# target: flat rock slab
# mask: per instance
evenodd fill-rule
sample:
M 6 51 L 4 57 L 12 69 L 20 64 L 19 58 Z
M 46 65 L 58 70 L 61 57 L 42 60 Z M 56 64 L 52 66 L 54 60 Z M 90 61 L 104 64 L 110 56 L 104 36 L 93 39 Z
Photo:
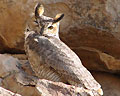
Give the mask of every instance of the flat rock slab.
M 23 62 L 24 67 L 23 65 L 22 67 L 22 64 L 18 59 L 8 55 L 4 54 L 0 54 L 0 86 L 1 86 L 14 92 L 17 93 L 21 94 L 23 96 L 39 96 L 39 93 L 35 87 L 29 86 L 25 86 L 21 84 L 19 83 L 21 82 L 17 82 L 17 80 L 22 78 L 20 74 L 21 72 L 21 74 L 24 73 L 26 75 L 24 72 L 25 69 L 25 71 L 28 70 L 27 72 L 30 74 L 32 74 L 32 70 L 31 70 L 29 65 L 25 62 Z M 0 96 L 4 96 L 5 95 L 0 95 Z M 4 94 L 3 92 L 2 94 Z M 6 94 L 5 96 L 7 96 Z M 16 94 L 15 96 L 17 96 Z
M 54 82 L 46 80 L 42 79 L 44 80 L 39 79 L 41 80 L 38 80 L 36 87 L 40 93 L 41 95 L 42 96 L 99 96 L 94 94 L 93 95 L 92 91 L 85 89 L 81 87 L 81 88 L 70 85 L 67 85 L 61 82 Z
M 19 70 L 20 62 L 18 59 L 8 55 L 3 54 L 5 55 L 1 54 L 0 55 L 0 77 L 4 78 L 5 77 L 13 72 L 18 72 L 20 69 Z
M 0 96 L 21 96 L 21 95 L 14 93 L 1 87 L 0 88 Z

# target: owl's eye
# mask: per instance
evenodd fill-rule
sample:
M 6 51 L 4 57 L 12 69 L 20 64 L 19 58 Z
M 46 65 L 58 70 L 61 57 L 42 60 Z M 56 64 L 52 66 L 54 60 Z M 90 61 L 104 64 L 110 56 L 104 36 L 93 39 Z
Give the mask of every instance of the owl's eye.
M 49 30 L 53 29 L 53 26 L 49 26 L 48 29 L 51 29 Z

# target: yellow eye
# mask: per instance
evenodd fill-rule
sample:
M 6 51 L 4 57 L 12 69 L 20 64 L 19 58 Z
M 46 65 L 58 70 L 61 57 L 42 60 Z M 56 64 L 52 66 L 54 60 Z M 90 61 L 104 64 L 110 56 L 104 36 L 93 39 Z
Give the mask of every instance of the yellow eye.
M 49 26 L 48 29 L 51 29 L 49 30 L 53 29 L 53 26 Z

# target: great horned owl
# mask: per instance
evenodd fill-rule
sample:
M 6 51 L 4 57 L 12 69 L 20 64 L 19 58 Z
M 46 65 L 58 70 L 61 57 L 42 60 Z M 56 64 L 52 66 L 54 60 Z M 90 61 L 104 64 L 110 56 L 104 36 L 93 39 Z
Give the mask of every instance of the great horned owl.
M 39 4 L 38 3 L 35 9 L 35 21 L 32 22 L 35 22 L 37 26 L 35 27 L 40 30 L 31 30 L 30 28 L 25 31 L 25 46 L 26 52 L 28 56 L 28 59 L 32 68 L 36 75 L 37 76 L 42 79 L 46 79 L 58 82 L 67 82 L 72 85 L 76 85 L 75 86 L 87 88 L 89 90 L 93 90 L 100 95 L 104 94 L 103 93 L 103 92 L 100 85 L 93 77 L 89 71 L 82 65 L 81 61 L 77 55 L 64 43 L 60 40 L 59 35 L 59 21 L 63 18 L 64 14 L 57 14 L 55 18 L 53 18 L 47 17 L 43 15 L 44 11 L 44 9 L 43 5 Z

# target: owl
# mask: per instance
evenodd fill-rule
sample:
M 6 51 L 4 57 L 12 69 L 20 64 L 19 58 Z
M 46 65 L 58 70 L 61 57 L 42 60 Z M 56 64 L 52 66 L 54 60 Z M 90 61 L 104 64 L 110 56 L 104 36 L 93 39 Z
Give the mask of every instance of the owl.
M 25 32 L 25 48 L 28 59 L 32 68 L 36 75 L 37 76 L 41 79 L 45 79 L 57 82 L 62 82 L 66 83 L 66 82 L 72 85 L 79 87 L 83 87 L 89 90 L 92 90 L 99 94 L 98 96 L 103 95 L 103 90 L 102 92 L 101 86 L 94 78 L 88 70 L 83 66 L 81 61 L 77 55 L 64 43 L 60 40 L 59 35 L 59 26 L 60 22 L 64 16 L 64 14 L 57 14 L 54 18 L 48 17 L 43 15 L 44 11 L 44 8 L 42 4 L 38 3 L 36 7 L 35 8 L 35 19 L 33 22 L 35 23 L 36 27 L 32 28 L 27 28 L 27 30 Z

